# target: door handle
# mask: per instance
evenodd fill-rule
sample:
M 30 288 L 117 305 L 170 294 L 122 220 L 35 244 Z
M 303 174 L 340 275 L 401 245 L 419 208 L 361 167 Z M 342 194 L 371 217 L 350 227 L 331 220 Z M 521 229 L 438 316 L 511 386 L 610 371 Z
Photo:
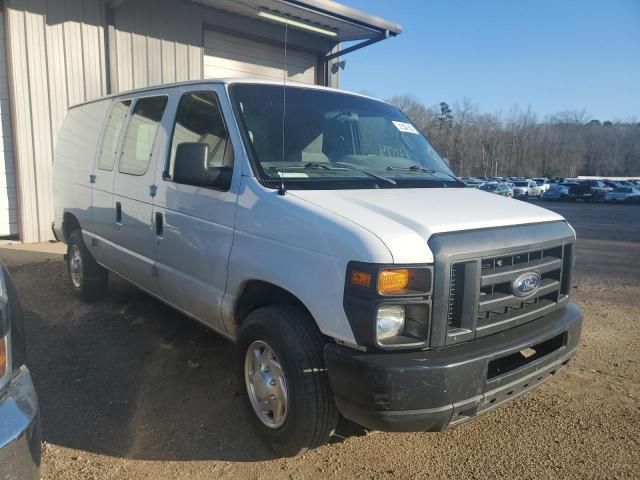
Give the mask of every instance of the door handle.
M 116 223 L 121 224 L 122 222 L 122 207 L 120 202 L 116 202 Z
M 162 237 L 163 233 L 163 214 L 160 212 L 156 212 L 155 215 L 155 228 L 156 234 L 158 237 Z

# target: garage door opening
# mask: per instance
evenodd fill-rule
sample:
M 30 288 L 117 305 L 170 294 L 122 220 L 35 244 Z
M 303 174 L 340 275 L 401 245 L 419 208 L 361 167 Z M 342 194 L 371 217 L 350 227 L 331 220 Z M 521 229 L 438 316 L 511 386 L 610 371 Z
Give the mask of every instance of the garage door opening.
M 227 77 L 244 78 L 257 78 L 271 80 L 282 80 L 284 75 L 284 50 L 282 46 L 263 41 L 259 41 L 211 29 L 204 28 L 204 78 L 223 78 Z M 316 84 L 318 59 L 317 55 L 287 47 L 287 80 L 311 84 Z

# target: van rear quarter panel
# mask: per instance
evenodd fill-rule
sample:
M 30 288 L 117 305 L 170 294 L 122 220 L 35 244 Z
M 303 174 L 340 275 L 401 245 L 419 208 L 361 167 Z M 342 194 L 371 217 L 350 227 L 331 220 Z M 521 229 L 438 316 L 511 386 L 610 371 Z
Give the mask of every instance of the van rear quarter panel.
M 54 160 L 53 192 L 55 215 L 54 226 L 58 238 L 62 238 L 62 222 L 64 214 L 68 212 L 75 216 L 83 229 L 91 230 L 90 220 L 90 211 L 92 200 L 92 186 L 90 182 L 90 177 L 93 173 L 96 154 L 98 149 L 105 117 L 111 101 L 106 100 L 82 105 L 69 110 L 64 121 L 58 140 Z

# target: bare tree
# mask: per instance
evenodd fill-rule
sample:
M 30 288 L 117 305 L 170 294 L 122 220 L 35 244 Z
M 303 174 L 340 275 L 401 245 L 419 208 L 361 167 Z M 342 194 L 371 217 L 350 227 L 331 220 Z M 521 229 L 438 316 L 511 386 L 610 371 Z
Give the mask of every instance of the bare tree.
M 415 97 L 405 95 L 393 97 L 390 101 L 406 114 L 421 132 L 426 135 L 441 154 L 449 158 L 452 167 L 460 176 L 477 175 L 515 176 L 520 175 L 540 175 L 556 177 L 569 177 L 578 175 L 629 176 L 640 176 L 640 124 L 633 118 L 622 121 L 602 121 L 590 118 L 584 109 L 576 111 L 563 111 L 540 120 L 530 107 L 524 109 L 517 105 L 513 106 L 506 115 L 481 113 L 473 102 L 466 98 L 451 108 L 447 102 L 442 102 L 428 109 Z

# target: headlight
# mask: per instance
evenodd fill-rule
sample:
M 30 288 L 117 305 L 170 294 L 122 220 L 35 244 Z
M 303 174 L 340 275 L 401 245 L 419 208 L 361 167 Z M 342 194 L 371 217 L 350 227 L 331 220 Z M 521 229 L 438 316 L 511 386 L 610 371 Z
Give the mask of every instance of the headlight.
M 432 265 L 389 265 L 358 262 L 350 262 L 347 268 L 344 296 L 344 308 L 357 344 L 378 349 L 396 349 L 423 348 L 428 345 L 430 325 L 433 270 Z
M 0 341 L 0 388 L 3 384 L 3 380 L 8 370 L 8 349 L 6 343 L 6 338 L 2 338 Z
M 405 307 L 400 305 L 383 305 L 378 308 L 376 323 L 376 331 L 377 340 L 380 344 L 384 344 L 397 337 L 403 333 L 405 325 L 405 316 L 406 314 Z

